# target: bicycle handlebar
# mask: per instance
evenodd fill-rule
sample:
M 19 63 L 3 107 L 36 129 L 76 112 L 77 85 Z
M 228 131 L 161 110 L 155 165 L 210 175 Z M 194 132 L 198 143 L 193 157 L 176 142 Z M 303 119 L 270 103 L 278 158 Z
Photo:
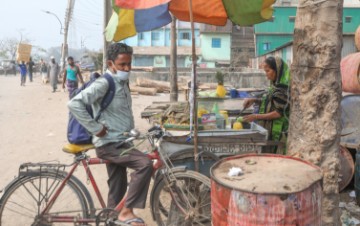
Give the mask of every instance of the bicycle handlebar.
M 135 140 L 142 140 L 148 138 L 155 138 L 159 139 L 164 135 L 164 131 L 158 126 L 153 126 L 155 127 L 150 128 L 146 134 L 142 135 L 141 135 L 139 131 L 135 129 L 133 129 L 129 132 L 125 132 L 124 135 L 124 136 L 128 136 L 130 137 L 126 139 L 116 146 L 116 148 L 120 148 L 123 145 L 127 143 L 131 142 Z

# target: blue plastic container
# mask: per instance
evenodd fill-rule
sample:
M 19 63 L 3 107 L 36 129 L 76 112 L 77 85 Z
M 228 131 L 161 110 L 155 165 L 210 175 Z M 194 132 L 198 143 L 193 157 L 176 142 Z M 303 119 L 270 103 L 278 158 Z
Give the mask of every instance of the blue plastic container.
M 250 97 L 248 93 L 249 92 L 244 91 L 240 91 L 239 93 L 238 91 L 238 97 L 241 98 L 246 98 Z
M 238 91 L 236 89 L 232 89 L 231 88 L 230 93 L 231 98 L 237 98 L 238 96 Z

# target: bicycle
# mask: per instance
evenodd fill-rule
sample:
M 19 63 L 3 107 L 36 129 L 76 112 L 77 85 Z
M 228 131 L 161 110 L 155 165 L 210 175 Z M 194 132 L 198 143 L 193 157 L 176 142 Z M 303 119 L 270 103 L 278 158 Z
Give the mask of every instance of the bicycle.
M 77 225 L 101 225 L 111 225 L 125 203 L 126 195 L 115 209 L 107 209 L 89 165 L 104 164 L 109 162 L 98 158 L 91 158 L 85 153 L 95 147 L 91 145 L 74 145 L 68 144 L 62 150 L 75 155 L 75 161 L 69 165 L 57 163 L 25 163 L 20 165 L 18 177 L 8 184 L 0 198 L 0 226 L 26 225 L 39 226 L 62 225 L 70 223 Z M 150 200 L 151 214 L 158 225 L 211 225 L 210 179 L 197 172 L 188 170 L 184 167 L 173 167 L 167 156 L 158 150 L 158 143 L 164 135 L 164 131 L 157 127 L 153 127 L 143 136 L 133 129 L 128 135 L 130 137 L 123 142 L 129 143 L 135 140 L 143 140 L 148 139 L 151 145 L 151 152 L 146 154 L 153 162 L 154 175 L 153 173 L 154 185 L 151 192 Z M 92 198 L 88 190 L 81 181 L 73 175 L 75 170 L 81 163 L 84 167 L 85 171 L 102 208 L 96 209 Z M 67 167 L 71 167 L 69 172 L 64 171 Z

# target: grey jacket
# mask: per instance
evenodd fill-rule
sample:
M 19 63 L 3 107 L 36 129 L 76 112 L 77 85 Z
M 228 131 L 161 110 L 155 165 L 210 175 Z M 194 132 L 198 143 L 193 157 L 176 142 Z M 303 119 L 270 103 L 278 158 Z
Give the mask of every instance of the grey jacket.
M 87 88 L 81 92 L 68 102 L 68 106 L 71 112 L 74 116 L 93 136 L 93 142 L 96 147 L 100 147 L 108 143 L 121 141 L 125 139 L 123 135 L 124 132 L 128 132 L 134 128 L 134 121 L 132 109 L 132 103 L 130 91 L 128 84 L 128 81 L 124 81 L 119 79 L 116 74 L 112 74 L 115 84 L 115 94 L 114 98 L 108 107 L 102 112 L 101 116 L 97 122 L 90 116 L 85 107 L 87 105 L 92 105 L 94 115 L 97 115 L 100 109 L 100 104 L 107 91 L 109 86 L 107 80 L 104 78 L 99 78 L 95 81 Z M 102 131 L 103 125 L 107 127 L 108 133 L 103 137 L 97 137 L 94 135 Z

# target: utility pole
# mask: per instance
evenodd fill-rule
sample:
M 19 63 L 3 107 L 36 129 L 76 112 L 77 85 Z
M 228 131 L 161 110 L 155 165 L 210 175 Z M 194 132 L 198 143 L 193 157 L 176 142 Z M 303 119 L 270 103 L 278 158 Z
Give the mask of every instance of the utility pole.
M 178 102 L 178 93 L 177 74 L 177 46 L 176 42 L 177 38 L 176 25 L 176 19 L 173 15 L 172 17 L 171 30 L 171 46 L 170 65 L 170 101 Z
M 70 22 L 73 9 L 74 5 L 74 1 L 72 0 L 68 0 L 68 1 L 65 18 L 64 35 L 64 41 L 62 47 L 61 67 L 61 75 L 65 67 L 65 59 L 68 55 L 68 46 L 67 42 L 68 32 Z
M 103 24 L 104 22 L 103 41 L 103 70 L 104 74 L 107 68 L 106 61 L 106 54 L 109 44 L 110 43 L 106 41 L 105 32 L 106 27 L 108 22 L 110 19 L 112 12 L 112 8 L 110 0 L 104 0 L 104 19 Z

